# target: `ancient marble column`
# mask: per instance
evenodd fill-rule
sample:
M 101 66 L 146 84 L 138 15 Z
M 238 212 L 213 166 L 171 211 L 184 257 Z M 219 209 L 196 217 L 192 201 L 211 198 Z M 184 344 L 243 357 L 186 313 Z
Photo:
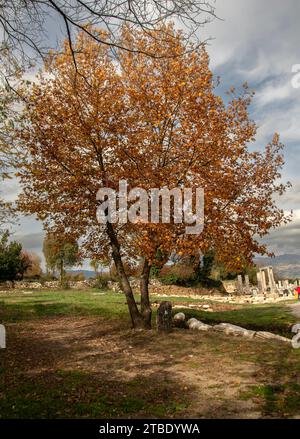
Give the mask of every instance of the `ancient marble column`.
M 276 291 L 276 285 L 274 277 L 273 269 L 272 267 L 268 267 L 269 286 L 271 290 L 271 293 L 275 293 Z
M 263 292 L 265 292 L 267 287 L 266 283 L 266 279 L 265 272 L 266 271 L 262 270 L 260 271 L 261 275 L 262 284 Z
M 250 294 L 250 285 L 249 276 L 247 275 L 245 275 L 245 288 L 246 294 Z
M 237 290 L 238 288 L 238 293 L 241 294 L 243 293 L 243 279 L 241 275 L 238 275 L 237 281 L 238 285 Z
M 264 291 L 264 289 L 262 279 L 262 272 L 260 271 L 258 272 L 257 273 L 257 280 L 259 293 L 263 293 Z

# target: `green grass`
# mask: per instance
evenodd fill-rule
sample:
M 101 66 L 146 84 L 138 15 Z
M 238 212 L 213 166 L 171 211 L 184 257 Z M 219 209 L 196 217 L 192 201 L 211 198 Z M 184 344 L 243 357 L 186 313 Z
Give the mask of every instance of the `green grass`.
M 0 295 L 0 321 L 7 322 L 15 322 L 37 318 L 60 316 L 97 316 L 125 321 L 129 321 L 127 306 L 124 296 L 110 291 L 85 290 L 81 291 L 63 290 L 61 291 L 53 291 L 33 292 L 32 296 L 19 292 Z M 182 308 L 188 318 L 195 317 L 207 324 L 215 324 L 223 322 L 235 324 L 249 329 L 274 332 L 283 335 L 290 335 L 290 328 L 296 320 L 285 305 L 240 305 L 234 310 L 209 313 L 199 310 Z M 169 298 L 173 305 L 184 302 L 202 303 L 202 300 L 174 297 Z M 155 309 L 153 315 L 153 323 L 155 320 Z M 181 312 L 177 308 L 174 313 Z
M 31 295 L 16 292 L 7 294 L 0 294 L 0 321 L 9 322 L 16 322 L 26 320 L 31 320 L 37 318 L 61 316 L 100 316 L 105 318 L 128 319 L 127 311 L 127 307 L 124 296 L 107 291 L 88 290 L 82 291 L 63 290 L 59 291 L 51 291 L 35 292 Z

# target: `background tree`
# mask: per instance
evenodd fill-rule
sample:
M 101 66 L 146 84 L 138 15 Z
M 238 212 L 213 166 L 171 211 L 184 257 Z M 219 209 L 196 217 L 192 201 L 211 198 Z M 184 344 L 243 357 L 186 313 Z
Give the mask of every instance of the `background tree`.
M 195 258 L 192 262 L 194 266 L 195 274 L 195 280 L 205 285 L 209 285 L 212 271 L 215 261 L 215 254 L 214 250 L 210 249 L 204 254 L 199 258 Z
M 256 275 L 257 271 L 256 267 L 253 262 L 243 258 L 243 255 L 240 255 L 240 259 L 237 271 L 233 268 L 229 269 L 224 262 L 218 260 L 216 257 L 215 251 L 211 249 L 207 253 L 202 256 L 199 263 L 195 264 L 194 262 L 195 274 L 196 274 L 195 278 L 203 285 L 207 286 L 212 285 L 217 283 L 221 284 L 221 281 L 226 280 L 231 280 L 236 279 L 239 274 L 248 275 L 251 283 L 256 286 L 257 282 Z
M 66 239 L 63 237 L 57 237 L 53 234 L 47 234 L 44 240 L 43 245 L 43 251 L 46 262 L 47 270 L 51 270 L 53 275 L 57 271 L 59 272 L 60 282 L 63 283 L 65 276 L 65 269 L 70 268 L 74 266 L 79 264 L 81 260 L 79 253 L 79 248 L 76 240 L 70 238 Z
M 150 328 L 151 324 L 151 310 L 148 288 L 151 265 L 155 260 L 158 250 L 165 254 L 195 255 L 213 248 L 217 259 L 224 262 L 228 268 L 239 269 L 243 260 L 251 261 L 254 253 L 266 254 L 266 247 L 256 239 L 286 221 L 283 211 L 277 208 L 273 195 L 283 193 L 286 186 L 277 183 L 283 163 L 282 145 L 277 134 L 263 152 L 249 151 L 248 144 L 255 139 L 256 125 L 249 119 L 248 110 L 252 96 L 246 84 L 239 93 L 232 88 L 228 105 L 215 93 L 213 76 L 209 68 L 209 58 L 203 46 L 187 53 L 181 35 L 168 26 L 165 32 L 169 37 L 161 41 L 151 35 L 123 28 L 124 44 L 133 51 L 119 51 L 117 60 L 111 58 L 108 48 L 91 40 L 83 33 L 78 37 L 76 61 L 83 73 L 80 79 L 72 61 L 68 41 L 64 47 L 64 53 L 52 54 L 45 71 L 38 82 L 24 91 L 28 104 L 25 109 L 23 127 L 16 136 L 27 155 L 19 174 L 24 189 L 18 205 L 24 212 L 33 213 L 45 221 L 45 227 L 53 233 L 71 235 L 75 241 L 81 238 L 81 250 L 84 256 L 91 258 L 112 256 L 125 294 L 133 326 Z M 96 219 L 96 194 L 101 186 L 118 190 L 120 179 L 127 179 L 128 190 L 138 187 L 145 188 L 203 187 L 205 191 L 205 229 L 201 235 L 185 235 L 185 224 L 144 223 L 141 219 L 133 223 L 99 225 Z M 140 258 L 143 262 L 140 284 L 141 306 L 139 310 L 123 265 L 123 260 Z M 158 58 L 144 57 L 143 51 L 157 52 Z M 173 56 L 166 58 L 158 57 L 167 51 Z
M 101 268 L 101 262 L 99 260 L 95 259 L 94 259 L 90 261 L 90 265 L 93 270 L 94 270 L 96 278 L 98 276 Z
M 38 279 L 42 274 L 41 262 L 41 258 L 35 253 L 34 252 L 22 251 L 23 256 L 28 260 L 30 265 L 29 266 L 24 273 L 24 278 L 32 279 L 34 278 Z
M 22 245 L 14 241 L 9 242 L 9 233 L 5 232 L 2 236 L 0 240 L 0 281 L 13 281 L 22 279 L 24 274 L 29 267 L 30 263 L 29 259 L 22 252 Z

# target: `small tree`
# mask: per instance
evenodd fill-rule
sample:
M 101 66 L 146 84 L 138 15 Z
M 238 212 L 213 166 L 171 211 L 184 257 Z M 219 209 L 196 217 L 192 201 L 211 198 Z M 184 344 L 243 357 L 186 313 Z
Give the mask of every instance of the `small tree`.
M 76 240 L 68 239 L 58 238 L 52 234 L 47 234 L 44 240 L 43 245 L 43 251 L 46 262 L 47 270 L 52 272 L 53 275 L 57 270 L 59 272 L 60 282 L 63 284 L 65 276 L 65 269 L 70 268 L 74 266 L 79 264 L 81 260 L 79 253 L 79 248 Z
M 22 279 L 25 272 L 30 266 L 30 262 L 28 258 L 22 252 L 22 245 L 14 241 L 9 242 L 9 233 L 5 232 L 2 236 L 0 240 L 0 281 L 14 281 L 20 279 Z

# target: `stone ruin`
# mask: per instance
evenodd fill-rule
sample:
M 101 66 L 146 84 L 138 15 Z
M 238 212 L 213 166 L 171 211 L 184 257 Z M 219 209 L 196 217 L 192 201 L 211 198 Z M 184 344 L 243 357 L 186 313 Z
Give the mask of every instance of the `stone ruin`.
M 300 285 L 299 279 L 293 283 L 290 283 L 289 280 L 280 280 L 276 283 L 272 266 L 268 266 L 259 268 L 257 274 L 257 287 L 250 284 L 249 276 L 247 275 L 243 276 L 239 275 L 236 281 L 230 282 L 224 282 L 224 286 L 227 292 L 227 293 L 231 294 L 253 296 L 280 297 L 293 298 L 295 289 Z
M 181 312 L 181 313 L 174 315 L 173 322 L 174 326 L 178 328 L 185 328 L 189 329 L 193 331 L 206 332 L 221 332 L 227 335 L 237 337 L 244 337 L 248 339 L 253 340 L 271 341 L 284 343 L 290 346 L 295 349 L 300 349 L 300 324 L 294 325 L 291 330 L 293 334 L 296 334 L 292 339 L 276 334 L 270 332 L 262 331 L 257 331 L 248 329 L 235 325 L 228 323 L 222 323 L 213 325 L 209 325 L 204 323 L 200 321 L 195 318 L 190 318 L 187 322 L 185 314 Z

